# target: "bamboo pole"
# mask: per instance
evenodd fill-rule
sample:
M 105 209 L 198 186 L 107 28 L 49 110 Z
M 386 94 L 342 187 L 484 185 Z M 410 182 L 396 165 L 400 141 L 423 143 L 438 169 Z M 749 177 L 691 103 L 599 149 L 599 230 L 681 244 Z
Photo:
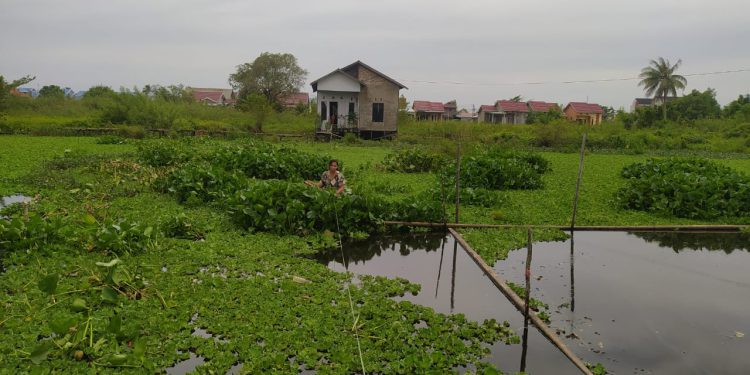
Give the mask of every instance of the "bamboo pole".
M 526 368 L 526 360 L 528 344 L 527 342 L 528 338 L 528 325 L 530 309 L 531 277 L 531 268 L 530 266 L 532 258 L 532 248 L 533 232 L 532 228 L 527 228 L 527 250 L 525 268 L 525 295 L 524 302 L 525 306 L 524 313 L 524 328 L 522 340 L 523 340 L 522 355 L 520 368 L 520 372 L 525 372 Z
M 493 283 L 514 305 L 522 314 L 526 305 L 522 299 L 514 292 L 510 289 L 505 280 L 496 273 L 469 245 L 458 232 L 453 229 L 449 229 L 449 231 L 468 254 Z M 528 317 L 541 333 L 554 345 L 584 374 L 593 375 L 582 360 L 566 346 L 566 345 L 537 315 L 530 312 Z
M 592 226 L 579 226 L 575 227 L 575 231 L 618 231 L 641 232 L 737 232 L 750 229 L 750 225 L 654 225 L 648 226 L 628 225 L 620 226 L 614 225 Z M 394 225 L 418 227 L 438 227 L 459 228 L 480 228 L 495 229 L 530 228 L 570 230 L 570 225 L 539 225 L 517 224 L 483 224 L 461 223 L 444 223 L 422 222 L 396 221 L 382 221 L 386 225 Z
M 571 223 L 571 230 L 575 228 L 575 223 L 576 219 L 580 188 L 584 163 L 585 145 L 586 143 L 587 133 L 584 132 L 583 134 L 581 146 L 580 153 L 579 165 L 574 198 L 573 205 L 573 209 Z
M 461 146 L 460 142 L 461 141 L 457 142 L 456 167 L 456 183 L 455 188 L 456 192 L 455 203 L 455 223 L 459 224 L 460 198 L 460 182 L 461 160 Z

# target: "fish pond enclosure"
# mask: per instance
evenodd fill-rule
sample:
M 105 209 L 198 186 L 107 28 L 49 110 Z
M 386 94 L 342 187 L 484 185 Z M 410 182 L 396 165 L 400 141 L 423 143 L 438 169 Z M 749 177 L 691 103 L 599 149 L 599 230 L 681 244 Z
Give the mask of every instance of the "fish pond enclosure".
M 574 232 L 573 236 L 564 241 L 535 243 L 531 264 L 531 304 L 569 348 L 587 362 L 603 364 L 607 371 L 617 374 L 631 373 L 662 374 L 707 373 L 741 374 L 750 369 L 750 343 L 743 335 L 750 330 L 750 252 L 750 236 L 741 233 L 613 232 Z M 346 263 L 342 264 L 341 256 L 336 252 L 319 256 L 318 260 L 335 271 L 406 279 L 422 286 L 418 293 L 397 298 L 430 307 L 445 314 L 462 314 L 474 322 L 489 319 L 505 320 L 518 335 L 524 330 L 524 317 L 495 286 L 451 235 L 433 233 L 390 236 L 344 246 Z M 566 357 L 533 327 L 525 340 L 514 343 L 495 343 L 486 359 L 507 373 L 518 371 L 524 362 L 527 373 L 546 374 L 580 373 Z M 506 260 L 498 261 L 494 268 L 518 293 L 523 293 L 527 249 L 511 251 Z

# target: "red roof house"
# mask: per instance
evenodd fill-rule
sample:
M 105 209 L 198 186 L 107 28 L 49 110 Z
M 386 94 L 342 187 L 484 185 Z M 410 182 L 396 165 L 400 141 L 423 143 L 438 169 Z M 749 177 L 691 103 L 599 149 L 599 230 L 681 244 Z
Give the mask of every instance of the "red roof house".
M 285 97 L 281 98 L 281 103 L 284 108 L 293 109 L 301 105 L 308 106 L 310 101 L 308 93 L 304 92 L 299 92 L 290 94 Z
M 192 90 L 194 100 L 201 103 L 212 106 L 226 105 L 227 100 L 223 92 L 219 91 L 206 91 Z
M 498 123 L 507 124 L 525 124 L 529 109 L 527 103 L 518 101 L 506 100 L 497 100 L 494 105 L 481 105 L 478 114 L 480 122 Z
M 541 101 L 529 101 L 528 104 L 529 107 L 532 112 L 548 112 L 554 108 L 557 108 L 559 111 L 559 107 L 557 103 L 552 103 Z
M 449 120 L 454 118 L 457 112 L 456 109 L 456 101 L 451 101 L 446 103 L 426 101 L 417 100 L 412 103 L 412 109 L 417 120 Z
M 571 102 L 564 108 L 565 117 L 572 121 L 590 125 L 597 125 L 601 124 L 603 111 L 602 107 L 598 104 L 581 102 Z

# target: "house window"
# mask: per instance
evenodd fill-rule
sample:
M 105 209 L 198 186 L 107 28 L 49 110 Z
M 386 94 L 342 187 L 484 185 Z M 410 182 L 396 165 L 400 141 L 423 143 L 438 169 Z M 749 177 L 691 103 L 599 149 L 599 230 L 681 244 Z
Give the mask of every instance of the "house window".
M 322 101 L 324 102 L 321 102 L 321 113 L 320 111 L 321 116 L 321 120 L 325 121 L 326 119 L 327 121 L 327 111 L 326 102 Z
M 384 103 L 373 103 L 372 108 L 372 122 L 383 122 L 384 116 Z
M 348 103 L 348 115 L 350 115 L 350 116 L 355 113 L 355 107 L 353 102 L 349 102 L 351 103 Z

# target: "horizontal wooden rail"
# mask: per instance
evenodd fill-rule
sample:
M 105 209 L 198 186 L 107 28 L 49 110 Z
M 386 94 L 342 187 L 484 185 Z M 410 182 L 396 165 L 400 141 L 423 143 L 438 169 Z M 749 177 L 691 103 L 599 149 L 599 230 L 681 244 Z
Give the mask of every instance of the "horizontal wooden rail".
M 671 231 L 682 232 L 738 232 L 750 229 L 750 225 L 679 225 L 625 226 L 607 225 L 605 226 L 575 226 L 574 231 L 618 231 L 641 232 L 667 232 Z M 393 221 L 383 221 L 387 225 L 394 225 L 420 227 L 463 228 L 492 228 L 499 229 L 530 228 L 570 230 L 572 228 L 568 225 L 538 225 L 516 224 L 482 224 L 460 223 L 443 223 L 421 222 Z
M 525 302 L 508 286 L 506 281 L 501 277 L 474 251 L 460 234 L 453 229 L 449 229 L 450 233 L 499 290 L 508 298 L 519 311 L 523 314 L 525 310 Z M 573 353 L 561 339 L 534 312 L 529 312 L 529 318 L 541 333 L 554 345 L 584 374 L 592 374 L 583 361 L 574 353 Z

